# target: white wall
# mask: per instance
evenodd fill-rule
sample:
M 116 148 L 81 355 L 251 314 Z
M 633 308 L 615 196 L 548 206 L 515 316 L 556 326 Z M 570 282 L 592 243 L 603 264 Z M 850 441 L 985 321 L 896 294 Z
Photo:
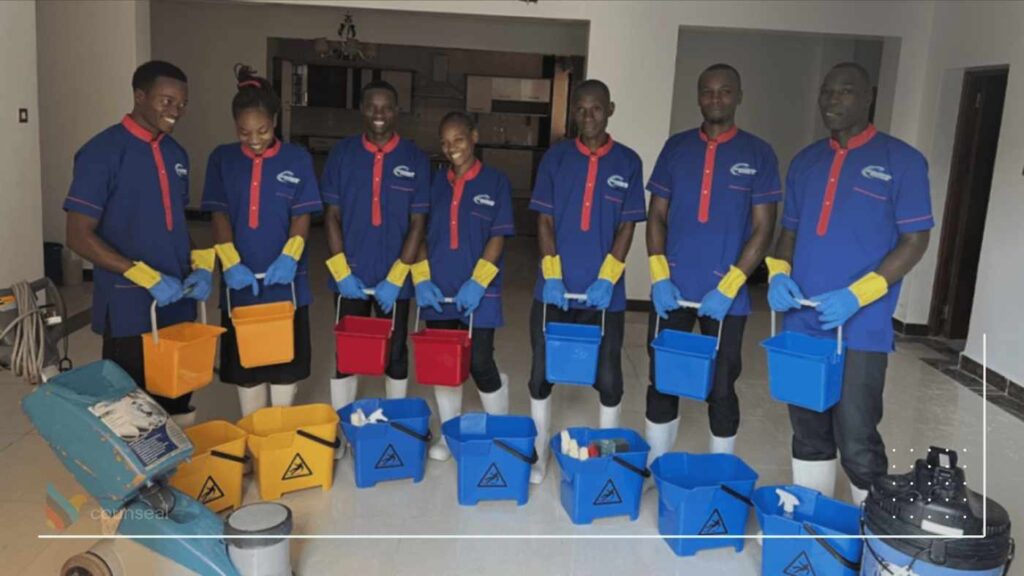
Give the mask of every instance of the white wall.
M 40 108 L 38 104 L 36 73 L 36 26 L 35 5 L 25 2 L 0 2 L 0 36 L 3 40 L 3 48 L 0 52 L 0 76 L 4 79 L 0 84 L 0 287 L 6 288 L 15 282 L 23 280 L 31 281 L 43 276 L 43 246 L 40 184 L 39 129 Z M 30 122 L 22 124 L 18 122 L 18 108 L 28 108 Z
M 41 114 L 39 123 L 42 167 L 43 233 L 45 240 L 65 243 L 65 215 L 61 207 L 71 182 L 74 154 L 80 146 L 101 130 L 120 121 L 121 117 L 132 110 L 131 76 L 138 65 L 149 59 L 149 1 L 93 1 L 45 1 L 35 3 L 38 39 L 38 73 Z

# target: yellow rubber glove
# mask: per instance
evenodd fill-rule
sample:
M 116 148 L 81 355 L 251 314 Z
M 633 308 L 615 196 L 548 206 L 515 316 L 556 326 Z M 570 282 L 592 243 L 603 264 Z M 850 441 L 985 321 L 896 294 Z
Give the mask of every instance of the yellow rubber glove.
M 477 261 L 472 274 L 472 279 L 485 288 L 491 283 L 500 270 L 492 263 L 482 258 Z
M 335 282 L 339 282 L 349 276 L 352 272 L 347 262 L 347 258 L 343 252 L 339 252 L 339 253 L 327 260 L 326 264 Z
M 884 296 L 888 291 L 889 286 L 887 280 L 882 276 L 875 272 L 870 272 L 859 279 L 849 286 L 850 291 L 855 295 L 861 307 L 868 305 Z
M 161 274 L 153 269 L 143 262 L 137 260 L 133 266 L 124 272 L 123 276 L 137 285 L 144 288 L 149 289 L 159 283 L 162 278 Z
M 411 265 L 410 270 L 414 286 L 417 286 L 423 282 L 431 280 L 431 273 L 428 260 L 424 259 Z
M 608 254 L 604 260 L 598 274 L 598 278 L 606 280 L 615 285 L 621 277 L 624 271 L 625 263 L 620 261 L 610 254 Z
M 397 259 L 392 266 L 386 278 L 386 281 L 391 283 L 400 288 L 411 271 L 411 265 L 406 264 L 399 259 Z
M 670 278 L 670 268 L 666 256 L 663 254 L 650 255 L 648 259 L 651 281 L 652 284 L 665 280 Z
M 787 261 L 766 256 L 765 261 L 769 271 L 769 280 L 777 274 L 791 275 L 791 264 Z
M 209 249 L 198 249 L 192 250 L 190 254 L 191 260 L 191 266 L 193 270 L 205 270 L 209 272 L 212 272 L 214 268 L 216 259 L 216 251 L 213 247 Z
M 221 262 L 222 270 L 225 272 L 241 262 L 240 256 L 236 248 L 232 242 L 228 242 L 226 243 L 218 244 L 214 246 L 215 251 Z
M 282 249 L 282 253 L 289 256 L 296 261 L 300 259 L 304 250 L 305 240 L 300 236 L 291 236 Z
M 718 291 L 729 298 L 734 299 L 741 288 L 747 280 L 747 275 L 735 266 L 730 266 L 729 272 L 722 278 L 717 287 Z
M 557 254 L 552 256 L 546 256 L 542 258 L 541 266 L 542 270 L 542 275 L 545 280 L 556 279 L 562 279 L 562 270 L 560 258 Z

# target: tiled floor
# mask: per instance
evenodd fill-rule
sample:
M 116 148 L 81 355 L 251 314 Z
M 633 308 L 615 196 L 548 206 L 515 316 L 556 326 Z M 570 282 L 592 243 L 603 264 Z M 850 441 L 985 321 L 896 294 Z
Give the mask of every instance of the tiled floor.
M 759 574 L 760 548 L 750 541 L 741 555 L 725 549 L 677 559 L 661 539 L 583 539 L 437 540 L 413 539 L 293 540 L 292 561 L 298 576 L 350 573 L 366 576 L 398 574 L 538 574 L 542 575 L 709 574 Z M 586 527 L 573 527 L 559 503 L 557 465 L 553 462 L 545 484 L 531 489 L 530 502 L 519 509 L 512 503 L 492 503 L 463 508 L 456 504 L 455 465 L 430 461 L 423 483 L 393 482 L 365 490 L 354 489 L 351 457 L 340 461 L 331 492 L 314 489 L 290 494 L 281 500 L 294 510 L 297 534 L 657 535 L 657 495 L 653 490 L 644 497 L 639 521 L 605 520 Z M 20 412 L 19 401 L 30 388 L 0 372 L 0 468 L 4 476 L 0 496 L 0 575 L 54 575 L 67 557 L 88 547 L 88 541 L 44 541 L 35 535 L 51 532 L 44 523 L 45 486 L 50 481 L 66 495 L 80 490 Z M 887 412 L 882 428 L 894 470 L 905 470 L 932 445 L 959 449 L 969 482 L 976 491 L 982 488 L 982 403 L 980 397 L 924 361 L 939 354 L 919 342 L 905 342 L 890 360 L 886 392 Z M 761 484 L 788 482 L 790 430 L 785 407 L 769 399 L 764 354 L 758 344 L 770 330 L 762 292 L 753 298 L 759 304 L 747 327 L 744 374 L 738 385 L 744 415 L 736 452 L 759 472 Z M 506 266 L 506 326 L 497 337 L 497 359 L 512 381 L 511 411 L 528 415 L 527 375 L 530 361 L 526 308 L 534 275 L 530 244 L 522 240 L 513 244 Z M 1024 501 L 1018 492 L 1024 468 L 1024 423 L 990 403 L 988 410 L 988 488 L 990 496 L 1008 508 L 1015 525 L 1024 524 Z M 324 289 L 326 272 L 314 265 L 313 374 L 299 392 L 298 402 L 329 402 L 327 380 L 333 370 L 330 301 Z M 624 368 L 626 385 L 622 425 L 642 431 L 646 379 L 645 314 L 628 313 Z M 597 424 L 597 397 L 593 391 L 565 386 L 554 394 L 554 427 Z M 195 395 L 200 419 L 236 419 L 239 414 L 234 389 L 216 382 Z M 705 407 L 695 402 L 683 402 L 678 450 L 706 451 L 708 436 Z M 72 357 L 79 365 L 99 358 L 100 339 L 84 329 L 72 337 Z M 89 503 L 67 534 L 93 534 L 99 531 Z M 382 383 L 370 380 L 361 386 L 361 396 L 383 396 Z M 146 572 L 159 575 L 185 573 L 162 561 Z M 465 410 L 480 409 L 479 399 L 470 385 L 465 395 Z M 430 390 L 412 384 L 409 393 L 434 401 Z M 311 241 L 312 261 L 322 261 L 323 244 Z M 257 499 L 256 485 L 247 485 L 246 501 Z M 845 498 L 849 491 L 843 484 L 837 493 Z M 207 231 L 197 226 L 198 243 Z M 752 517 L 747 531 L 758 529 Z M 1012 571 L 1024 575 L 1020 563 Z

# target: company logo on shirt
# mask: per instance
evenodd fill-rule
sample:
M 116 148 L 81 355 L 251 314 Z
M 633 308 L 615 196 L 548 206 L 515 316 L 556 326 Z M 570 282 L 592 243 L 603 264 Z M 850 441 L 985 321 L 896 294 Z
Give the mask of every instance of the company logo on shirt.
M 629 186 L 627 181 L 623 177 L 619 175 L 612 175 L 607 179 L 607 184 L 610 188 L 626 190 Z
M 174 167 L 175 171 L 179 178 L 185 178 L 188 174 L 188 170 L 180 163 L 176 163 Z
M 393 169 L 393 173 L 396 177 L 407 178 L 413 178 L 416 176 L 415 172 L 411 171 L 407 166 L 403 165 L 399 165 Z
M 276 176 L 276 178 L 279 182 L 287 184 L 299 184 L 302 180 L 296 177 L 292 171 L 283 171 Z
M 495 204 L 494 200 L 487 194 L 481 194 L 473 197 L 473 202 L 478 205 L 483 205 L 493 207 Z
M 887 172 L 885 167 L 876 165 L 870 165 L 863 168 L 861 172 L 862 176 L 869 179 L 876 179 L 888 182 L 892 180 L 892 175 Z
M 753 168 L 747 163 L 742 162 L 733 165 L 730 169 L 730 173 L 734 176 L 752 176 L 757 174 L 757 170 Z

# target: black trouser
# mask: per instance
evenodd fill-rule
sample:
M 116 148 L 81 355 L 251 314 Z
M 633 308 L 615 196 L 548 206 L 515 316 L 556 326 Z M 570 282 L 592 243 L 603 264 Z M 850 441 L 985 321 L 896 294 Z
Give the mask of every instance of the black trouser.
M 471 349 L 470 372 L 478 389 L 485 393 L 491 393 L 500 389 L 501 385 L 500 373 L 494 358 L 494 344 L 495 328 L 474 328 L 471 335 Z M 448 320 L 435 320 L 426 322 L 427 327 L 431 329 L 468 330 L 468 326 L 462 324 L 459 319 L 450 319 Z
M 297 309 L 294 316 L 293 327 L 294 359 L 288 363 L 250 368 L 246 368 L 241 365 L 236 334 L 233 323 L 229 317 L 226 309 L 221 310 L 221 325 L 228 330 L 220 337 L 220 355 L 219 374 L 222 382 L 246 387 L 253 387 L 264 383 L 275 384 L 290 384 L 299 382 L 309 377 L 311 364 L 311 342 L 309 312 L 309 306 L 304 305 Z
M 408 376 L 408 349 L 407 345 L 408 323 L 410 299 L 400 299 L 395 302 L 393 311 L 395 315 L 394 331 L 391 335 L 389 361 L 385 371 L 386 375 L 395 380 L 405 380 Z M 386 314 L 372 297 L 366 300 L 340 298 L 340 318 L 351 315 L 353 316 L 368 317 L 372 316 L 390 318 L 391 314 Z M 343 378 L 351 375 L 336 372 L 336 378 Z
M 840 401 L 828 411 L 821 413 L 790 405 L 789 412 L 793 429 L 792 448 L 793 457 L 800 460 L 821 461 L 834 459 L 838 448 L 842 466 L 854 485 L 867 490 L 875 479 L 887 473 L 887 460 L 884 443 L 877 427 L 883 417 L 883 394 L 888 357 L 885 353 L 847 350 L 845 354 L 844 376 Z
M 110 336 L 108 327 L 103 335 L 102 358 L 116 363 L 131 377 L 140 388 L 145 389 L 144 353 L 141 336 L 117 337 Z M 177 398 L 170 398 L 149 394 L 168 414 L 172 415 L 189 413 L 191 409 L 189 405 L 192 393 L 190 392 Z
M 623 380 L 621 362 L 621 354 L 624 332 L 624 311 L 606 313 L 604 333 L 599 348 L 597 376 L 593 388 L 599 392 L 601 404 L 607 407 L 613 407 L 620 404 L 623 393 Z M 544 304 L 534 299 L 531 309 L 530 318 L 530 335 L 533 357 L 531 375 L 529 386 L 531 397 L 539 400 L 549 398 L 554 384 L 546 380 L 546 352 L 543 320 Z M 563 311 L 553 306 L 548 306 L 547 317 L 548 322 L 560 322 L 597 325 L 601 325 L 602 311 L 594 309 L 571 309 Z
M 742 372 L 742 342 L 747 316 L 726 315 L 715 364 L 712 387 L 707 400 L 710 429 L 714 436 L 725 438 L 735 436 L 740 422 L 739 400 L 735 390 L 735 383 Z M 648 331 L 649 377 L 646 414 L 647 419 L 655 423 L 667 423 L 677 418 L 679 409 L 679 397 L 662 393 L 655 388 L 655 356 L 650 344 L 654 340 L 657 315 L 652 309 L 649 316 Z M 668 318 L 660 321 L 659 330 L 669 329 L 691 333 L 695 322 L 699 321 L 701 333 L 708 336 L 718 337 L 719 322 L 711 318 L 697 316 L 697 311 L 688 307 L 671 311 Z

